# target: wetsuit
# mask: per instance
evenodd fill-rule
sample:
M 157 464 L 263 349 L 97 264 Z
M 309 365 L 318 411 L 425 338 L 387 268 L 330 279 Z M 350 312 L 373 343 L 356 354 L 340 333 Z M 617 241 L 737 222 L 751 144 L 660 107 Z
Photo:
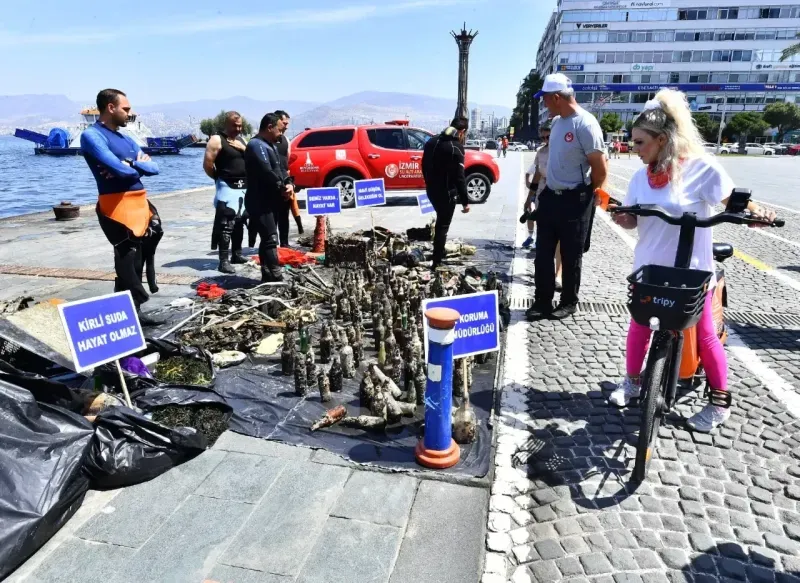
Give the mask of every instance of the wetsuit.
M 257 136 L 249 141 L 244 155 L 248 185 L 245 198 L 245 206 L 250 217 L 251 229 L 254 222 L 260 239 L 259 248 L 259 255 L 262 273 L 262 281 L 281 281 L 282 277 L 278 259 L 277 249 L 279 242 L 278 226 L 280 214 L 285 207 L 285 185 L 289 183 L 288 175 L 282 170 L 276 146 Z
M 457 203 L 465 206 L 469 203 L 464 169 L 465 151 L 452 127 L 448 128 L 445 132 L 428 140 L 424 147 L 422 162 L 422 169 L 428 197 L 436 212 L 436 220 L 433 247 L 433 268 L 440 266 L 444 258 L 447 236 Z
M 148 274 L 151 291 L 157 291 L 153 261 L 155 249 L 163 233 L 159 216 L 155 208 L 148 200 L 140 177 L 156 175 L 160 171 L 154 161 L 136 161 L 142 149 L 129 137 L 111 130 L 98 121 L 82 133 L 80 141 L 82 153 L 96 181 L 99 195 L 96 210 L 101 227 L 106 237 L 114 248 L 115 280 L 115 291 L 130 291 L 137 308 L 150 298 L 142 284 L 144 264 L 148 262 Z
M 289 229 L 289 215 L 291 202 L 287 200 L 283 200 L 283 205 L 278 211 L 277 215 L 280 247 L 288 247 Z M 288 177 L 288 168 L 289 142 L 285 135 L 281 135 L 280 140 L 274 145 L 279 156 L 281 169 L 284 174 Z
M 232 272 L 229 255 L 232 249 L 232 263 L 245 263 L 246 261 L 242 255 L 242 246 L 245 220 L 244 199 L 247 184 L 244 157 L 244 151 L 235 148 L 229 144 L 227 136 L 220 134 L 221 148 L 214 162 L 216 190 L 214 201 L 216 212 L 211 241 L 212 250 L 219 248 L 219 269 L 226 272 Z M 245 146 L 244 140 L 240 137 L 235 139 Z

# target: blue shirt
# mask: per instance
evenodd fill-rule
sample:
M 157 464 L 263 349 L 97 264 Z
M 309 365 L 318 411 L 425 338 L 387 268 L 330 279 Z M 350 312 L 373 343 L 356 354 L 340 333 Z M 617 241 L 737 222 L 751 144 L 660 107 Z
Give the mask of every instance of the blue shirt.
M 135 161 L 142 149 L 131 138 L 108 128 L 99 121 L 83 131 L 80 140 L 82 153 L 97 183 L 99 195 L 141 190 L 145 189 L 139 177 L 144 176 L 158 175 L 159 171 L 157 164 L 152 161 Z M 131 165 L 124 164 L 122 160 L 129 160 Z M 103 176 L 107 173 L 110 177 Z

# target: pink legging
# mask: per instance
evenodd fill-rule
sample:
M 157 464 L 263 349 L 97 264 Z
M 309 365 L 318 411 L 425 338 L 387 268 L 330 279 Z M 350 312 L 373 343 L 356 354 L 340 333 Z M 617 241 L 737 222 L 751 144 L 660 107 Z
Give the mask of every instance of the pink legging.
M 721 342 L 716 333 L 712 313 L 712 307 L 713 289 L 707 294 L 702 314 L 697 326 L 697 340 L 699 353 L 710 387 L 721 390 L 727 390 L 727 361 L 725 352 Z M 641 325 L 631 320 L 626 342 L 626 368 L 628 377 L 638 377 L 641 373 L 645 357 L 650 343 L 651 331 L 649 327 Z

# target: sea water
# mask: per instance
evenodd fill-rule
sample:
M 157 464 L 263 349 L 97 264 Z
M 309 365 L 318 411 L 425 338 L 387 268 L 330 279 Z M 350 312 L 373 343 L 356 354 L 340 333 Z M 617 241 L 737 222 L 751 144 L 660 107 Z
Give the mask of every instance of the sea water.
M 34 143 L 10 136 L 0 136 L 0 217 L 14 216 L 47 210 L 63 201 L 68 201 L 74 204 L 90 204 L 97 200 L 95 180 L 82 156 L 54 157 L 34 154 Z M 180 155 L 153 157 L 159 166 L 160 175 L 151 177 L 143 177 L 142 181 L 149 194 L 155 194 L 190 188 L 214 185 L 202 170 L 203 148 L 183 149 Z

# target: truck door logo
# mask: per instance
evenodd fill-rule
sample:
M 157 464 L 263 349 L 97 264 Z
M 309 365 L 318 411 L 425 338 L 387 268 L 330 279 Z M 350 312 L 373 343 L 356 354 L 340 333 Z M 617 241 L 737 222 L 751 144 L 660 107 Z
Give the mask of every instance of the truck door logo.
M 390 164 L 385 167 L 385 173 L 388 178 L 394 178 L 398 175 L 399 171 L 398 165 L 394 164 Z

